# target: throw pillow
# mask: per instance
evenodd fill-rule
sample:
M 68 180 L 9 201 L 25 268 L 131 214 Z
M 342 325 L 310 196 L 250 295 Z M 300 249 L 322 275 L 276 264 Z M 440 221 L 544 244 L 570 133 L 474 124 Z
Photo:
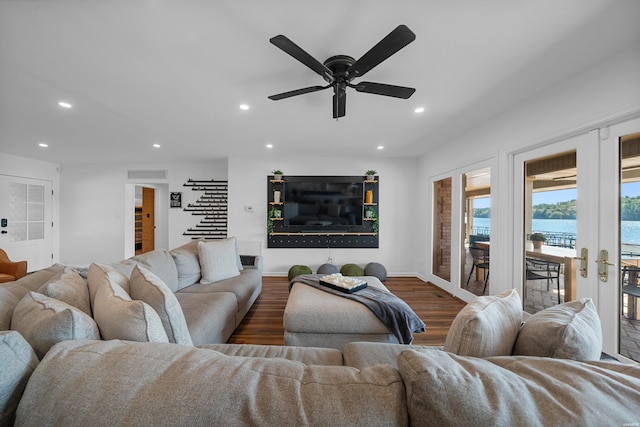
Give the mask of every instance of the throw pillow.
M 129 292 L 129 278 L 119 271 L 110 266 L 101 264 L 94 263 L 89 266 L 88 281 L 88 285 L 91 304 L 93 309 L 97 286 L 103 281 L 105 276 L 109 278 L 110 281 L 117 284 L 127 293 Z
M 514 350 L 514 355 L 525 355 L 580 360 L 600 360 L 602 348 L 602 333 L 600 320 L 595 306 L 591 298 L 584 298 L 551 307 L 534 314 L 525 322 L 518 335 Z
M 135 341 L 168 342 L 168 338 L 159 316 L 152 307 L 142 301 L 133 301 L 127 293 L 113 278 L 109 271 L 92 263 L 89 273 L 90 284 L 95 290 L 95 298 L 93 306 L 94 319 L 98 325 L 102 338 L 106 340 L 117 339 Z
M 522 320 L 522 307 L 520 298 L 516 290 L 512 289 L 493 296 L 484 296 L 476 298 L 464 307 L 454 319 L 445 341 L 444 350 L 459 355 L 478 357 L 499 356 L 511 355 Z
M 87 284 L 79 274 L 70 268 L 65 268 L 64 273 L 59 277 L 47 283 L 37 291 L 49 297 L 57 299 L 81 310 L 90 316 L 92 315 L 91 311 L 88 287 Z
M 61 341 L 87 339 L 96 340 L 100 339 L 99 330 L 94 320 L 84 312 L 64 302 L 41 294 L 31 291 L 23 297 L 14 310 L 11 325 L 11 329 L 19 332 L 32 346 L 38 358 L 42 359 L 53 345 Z
M 240 274 L 237 264 L 238 257 L 236 249 L 235 238 L 222 240 L 202 242 L 198 242 L 199 261 L 200 261 L 202 277 L 200 283 L 207 284 L 234 277 Z
M 622 425 L 638 418 L 638 405 L 640 401 L 640 367 L 617 363 L 585 362 L 533 357 L 497 357 L 485 359 L 459 356 L 441 351 L 404 350 L 398 358 L 399 370 L 404 380 L 409 418 L 422 426 L 466 425 L 471 426 L 589 426 Z
M 169 342 L 186 345 L 193 345 L 183 312 L 177 299 L 166 284 L 157 276 L 150 271 L 140 266 L 135 266 L 132 272 L 130 280 L 130 295 L 133 299 L 143 301 L 148 304 L 158 313 L 168 338 Z
M 188 243 L 170 251 L 176 265 L 178 278 L 178 290 L 196 283 L 200 281 L 201 277 L 200 263 L 198 256 L 198 241 L 205 241 L 202 239 L 193 240 Z
M 15 413 L 28 381 L 31 375 L 38 365 L 38 359 L 29 343 L 16 331 L 0 331 L 0 426 L 10 426 L 14 425 Z

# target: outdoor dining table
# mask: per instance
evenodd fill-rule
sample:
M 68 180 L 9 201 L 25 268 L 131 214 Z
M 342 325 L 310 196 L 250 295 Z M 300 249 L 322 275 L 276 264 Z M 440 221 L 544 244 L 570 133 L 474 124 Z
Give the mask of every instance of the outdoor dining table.
M 544 245 L 539 249 L 526 250 L 526 256 L 532 258 L 553 262 L 564 265 L 563 275 L 564 277 L 564 302 L 575 300 L 576 290 L 576 250 L 573 248 L 567 248 Z M 491 242 L 483 241 L 476 241 L 476 246 L 485 249 L 489 249 Z

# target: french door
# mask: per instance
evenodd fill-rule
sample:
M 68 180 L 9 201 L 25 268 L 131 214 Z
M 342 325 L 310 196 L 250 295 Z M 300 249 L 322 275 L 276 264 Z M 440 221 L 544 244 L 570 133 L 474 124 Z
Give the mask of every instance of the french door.
M 627 206 L 637 201 L 640 208 L 640 138 L 631 137 L 640 131 L 640 119 L 632 119 L 623 123 L 582 133 L 513 155 L 513 254 L 513 281 L 518 283 L 526 312 L 532 313 L 559 303 L 585 297 L 592 298 L 598 309 L 603 329 L 603 350 L 610 354 L 637 360 L 640 356 L 625 352 L 629 337 L 625 332 L 629 326 L 640 328 L 640 322 L 632 312 L 637 302 L 621 291 L 634 263 L 640 268 L 640 226 L 637 240 L 625 227 L 640 225 L 640 210 L 632 213 Z M 542 248 L 533 248 L 534 234 L 546 236 Z M 536 264 L 548 263 L 546 268 L 535 271 Z M 622 204 L 630 218 L 621 216 Z
M 11 260 L 28 260 L 28 272 L 51 266 L 53 254 L 52 219 L 52 207 L 53 201 L 51 181 L 40 180 L 4 175 L 0 175 L 0 247 L 6 251 Z

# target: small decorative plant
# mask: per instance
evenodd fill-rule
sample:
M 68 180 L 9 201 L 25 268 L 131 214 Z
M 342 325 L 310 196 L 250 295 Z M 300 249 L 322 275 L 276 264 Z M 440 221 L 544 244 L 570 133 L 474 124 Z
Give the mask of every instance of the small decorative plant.
M 542 245 L 546 240 L 546 236 L 542 233 L 536 232 L 537 233 L 532 233 L 529 238 L 533 243 L 534 249 L 541 249 Z
M 268 234 L 269 234 L 273 233 L 274 229 L 274 223 L 273 219 L 276 218 L 281 218 L 282 213 L 281 210 L 274 207 L 272 207 L 268 212 L 268 220 L 267 224 Z
M 365 174 L 368 180 L 372 180 L 374 179 L 377 172 L 376 170 L 370 169 L 365 172 Z
M 364 212 L 365 216 L 369 221 L 373 221 L 371 223 L 372 227 L 372 231 L 376 234 L 378 234 L 379 229 L 379 225 L 378 218 L 376 210 L 372 207 L 365 207 Z
M 530 236 L 530 240 L 532 241 L 545 242 L 546 240 L 545 234 L 537 232 L 536 233 L 532 233 Z
M 279 180 L 281 179 L 283 174 L 284 174 L 282 170 L 278 169 L 274 169 L 272 172 L 274 176 L 274 179 Z

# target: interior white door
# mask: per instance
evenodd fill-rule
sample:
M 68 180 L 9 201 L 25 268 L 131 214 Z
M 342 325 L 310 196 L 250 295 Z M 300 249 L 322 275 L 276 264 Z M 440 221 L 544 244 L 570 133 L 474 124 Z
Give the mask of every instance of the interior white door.
M 31 179 L 0 174 L 0 247 L 5 250 L 12 260 L 28 260 L 28 271 L 32 271 L 50 266 L 53 258 L 52 220 L 52 210 L 53 198 L 51 181 Z

